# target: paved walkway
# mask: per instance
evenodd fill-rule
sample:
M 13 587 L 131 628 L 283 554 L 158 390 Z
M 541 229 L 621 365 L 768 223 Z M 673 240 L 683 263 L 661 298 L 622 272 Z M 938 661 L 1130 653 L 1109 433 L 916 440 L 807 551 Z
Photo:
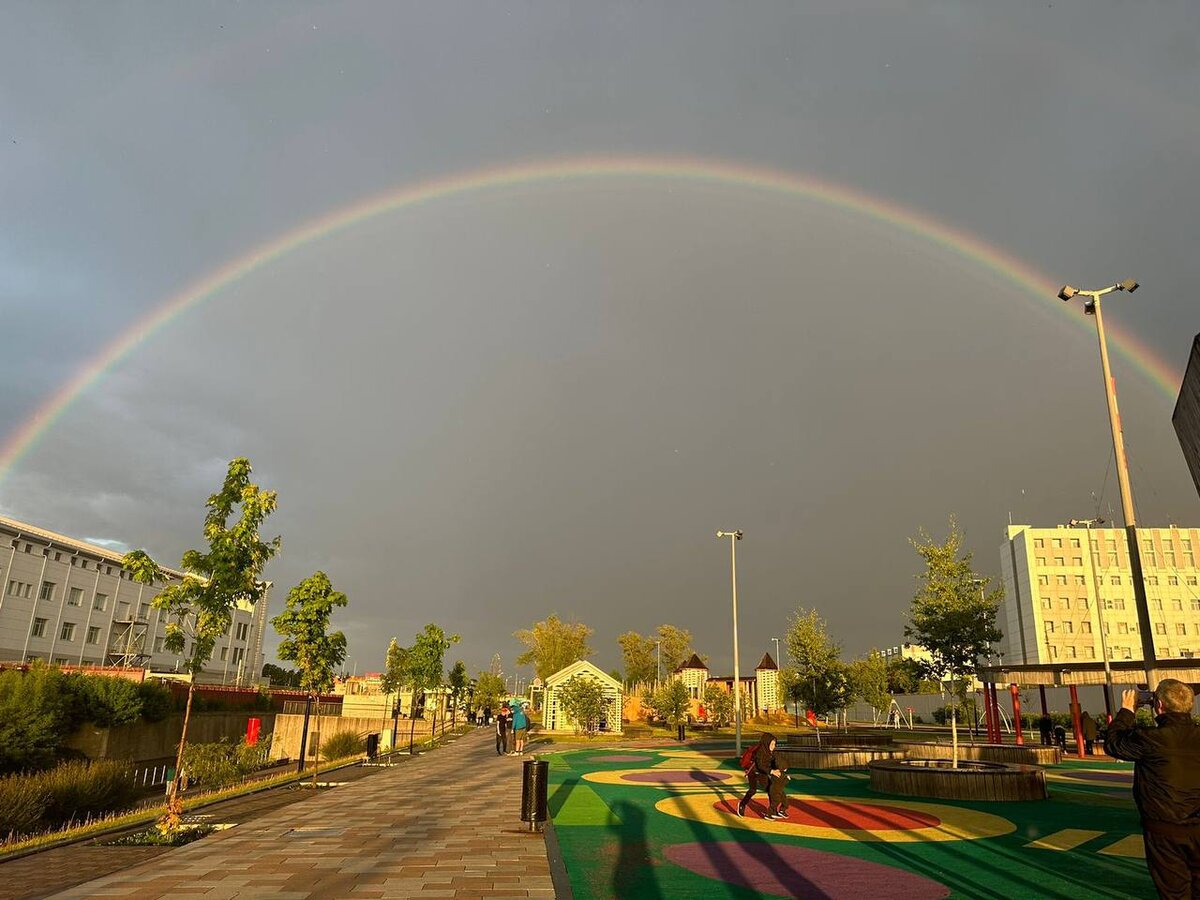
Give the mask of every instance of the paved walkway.
M 489 731 L 476 730 L 449 746 L 367 779 L 345 785 L 163 855 L 150 862 L 81 885 L 54 896 L 61 898 L 123 897 L 135 900 L 200 895 L 213 900 L 238 897 L 274 900 L 397 898 L 554 898 L 544 838 L 523 829 L 519 817 L 521 760 L 496 756 Z

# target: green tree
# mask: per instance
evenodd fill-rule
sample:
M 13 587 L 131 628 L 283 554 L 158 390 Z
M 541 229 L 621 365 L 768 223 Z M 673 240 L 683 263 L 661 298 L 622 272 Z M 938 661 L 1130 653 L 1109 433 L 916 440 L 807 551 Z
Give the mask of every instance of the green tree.
M 535 623 L 531 628 L 517 631 L 513 635 L 528 648 L 516 659 L 517 665 L 530 665 L 534 667 L 536 676 L 545 682 L 548 677 L 568 665 L 591 656 L 594 652 L 587 642 L 594 631 L 580 622 L 564 622 L 556 615 L 550 615 L 546 620 Z
M 482 709 L 497 710 L 504 697 L 506 691 L 503 679 L 497 674 L 481 671 L 477 677 L 473 701 L 475 708 Z
M 887 661 L 878 650 L 873 649 L 868 654 L 851 662 L 849 669 L 850 684 L 853 696 L 859 698 L 878 711 L 886 710 L 890 707 L 892 698 L 888 688 L 888 672 Z
M 779 669 L 779 688 L 781 695 L 793 704 L 795 715 L 795 722 L 798 727 L 800 723 L 800 705 L 803 700 L 803 686 L 801 677 L 795 668 L 787 666 Z
M 82 718 L 76 696 L 69 686 L 69 678 L 56 668 L 38 662 L 31 665 L 28 671 L 8 670 L 0 673 L 0 773 L 49 768 L 56 762 L 61 745 L 77 727 Z
M 387 651 L 385 663 L 385 670 L 381 679 L 381 691 L 386 696 L 393 696 L 392 709 L 392 724 L 391 745 L 392 751 L 396 749 L 399 708 L 397 695 L 405 683 L 408 677 L 409 649 L 401 646 L 393 636 Z
M 459 659 L 450 670 L 447 679 L 452 713 L 451 722 L 451 728 L 455 728 L 457 709 L 467 696 L 469 685 L 469 680 L 464 663 Z
M 656 640 L 661 641 L 661 663 L 664 676 L 669 677 L 687 659 L 695 652 L 692 646 L 692 635 L 690 631 L 668 624 L 658 625 Z
M 621 648 L 624 671 L 624 682 L 630 686 L 642 683 L 651 683 L 657 679 L 657 661 L 655 641 L 634 631 L 629 631 L 619 636 L 617 640 Z
M 917 576 L 918 586 L 911 606 L 905 635 L 928 650 L 932 660 L 922 664 L 922 673 L 926 678 L 947 679 L 953 684 L 974 674 L 981 658 L 987 655 L 990 644 L 999 641 L 1002 635 L 995 623 L 999 605 L 1003 598 L 1003 587 L 999 586 L 989 591 L 990 579 L 980 577 L 971 570 L 972 553 L 962 551 L 963 537 L 955 519 L 951 516 L 947 538 L 941 543 L 935 542 L 922 528 L 918 537 L 909 540 L 926 566 Z M 952 711 L 952 766 L 958 767 L 957 715 Z
M 920 666 L 915 659 L 895 657 L 887 662 L 886 670 L 889 694 L 914 694 L 918 692 L 921 676 Z
M 720 727 L 728 725 L 733 720 L 733 695 L 716 684 L 711 684 L 705 687 L 703 702 L 710 722 Z
M 418 633 L 410 650 L 408 666 L 409 682 L 413 692 L 412 707 L 413 714 L 410 726 L 410 755 L 414 750 L 415 724 L 415 711 L 418 695 L 440 687 L 444 677 L 444 662 L 446 650 L 461 639 L 457 634 L 447 636 L 441 627 L 432 623 L 425 626 L 422 632 Z M 436 721 L 436 706 L 433 723 L 431 723 L 431 739 L 433 736 L 433 725 Z
M 263 665 L 262 675 L 270 680 L 272 687 L 300 687 L 300 674 L 294 670 L 281 667 L 270 662 Z
M 593 734 L 597 729 L 605 708 L 603 689 L 599 683 L 592 678 L 581 675 L 576 675 L 566 681 L 559 691 L 559 702 L 564 714 L 575 722 L 577 731 Z
M 83 713 L 89 721 L 102 728 L 131 724 L 141 719 L 143 706 L 140 685 L 126 679 L 100 676 L 76 676 L 75 689 Z
M 672 725 L 677 725 L 686 721 L 690 707 L 690 694 L 686 685 L 676 677 L 662 683 L 660 687 L 651 694 L 649 705 L 657 715 Z
M 843 706 L 845 674 L 840 658 L 841 646 L 829 638 L 825 622 L 814 609 L 798 608 L 792 616 L 785 638 L 789 655 L 799 679 L 797 689 L 800 698 L 817 715 L 824 715 Z
M 176 763 L 176 774 L 169 787 L 166 813 L 158 826 L 165 832 L 174 833 L 179 828 L 182 805 L 178 790 L 197 677 L 211 657 L 217 641 L 232 629 L 233 613 L 239 604 L 255 604 L 264 596 L 269 586 L 261 577 L 264 566 L 279 552 L 280 538 L 263 542 L 258 531 L 277 506 L 277 497 L 274 491 L 264 491 L 251 481 L 252 467 L 246 458 L 236 458 L 230 461 L 221 490 L 207 498 L 203 532 L 209 551 L 186 550 L 180 564 L 185 574 L 182 580 L 167 584 L 151 602 L 168 616 L 164 645 L 168 651 L 184 657 L 183 669 L 191 676 Z M 122 564 L 138 584 L 167 583 L 166 574 L 143 549 L 126 554 Z
M 283 639 L 276 651 L 280 659 L 295 663 L 300 673 L 301 689 L 315 697 L 316 717 L 315 729 L 319 742 L 321 710 L 320 696 L 333 688 L 335 669 L 344 662 L 347 650 L 346 638 L 341 631 L 329 633 L 330 621 L 335 607 L 345 607 L 348 601 L 344 593 L 335 590 L 325 572 L 317 571 L 288 592 L 284 611 L 272 619 L 272 625 Z M 316 791 L 320 757 L 318 753 L 314 757 L 313 786 Z

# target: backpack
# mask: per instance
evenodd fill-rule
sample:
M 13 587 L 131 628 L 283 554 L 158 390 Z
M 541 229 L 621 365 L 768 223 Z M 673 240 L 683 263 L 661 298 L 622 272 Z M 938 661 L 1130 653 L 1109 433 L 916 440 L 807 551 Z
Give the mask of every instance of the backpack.
M 748 771 L 754 764 L 754 755 L 758 745 L 750 745 L 743 753 L 740 759 L 740 766 L 744 771 Z

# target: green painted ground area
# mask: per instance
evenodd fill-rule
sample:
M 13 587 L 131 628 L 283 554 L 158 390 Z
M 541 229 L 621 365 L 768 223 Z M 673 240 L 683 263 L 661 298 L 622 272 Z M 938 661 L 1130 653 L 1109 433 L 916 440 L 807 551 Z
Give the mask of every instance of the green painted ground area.
M 1068 763 L 1049 769 L 1052 798 L 1045 802 L 970 804 L 948 801 L 916 801 L 933 806 L 919 811 L 902 805 L 915 800 L 873 793 L 862 773 L 794 772 L 788 795 L 813 799 L 793 801 L 793 817 L 782 823 L 733 818 L 728 809 L 745 785 L 733 759 L 607 748 L 553 754 L 550 776 L 550 810 L 576 898 L 745 898 L 780 896 L 867 898 L 943 896 L 958 898 L 1151 898 L 1155 896 L 1141 854 L 1140 830 L 1127 776 L 1132 767 L 1109 759 Z M 685 783 L 665 785 L 627 779 L 677 770 L 700 771 L 711 775 L 677 776 Z M 996 824 L 996 818 L 970 819 L 973 809 L 1001 819 L 1004 833 L 970 838 L 979 822 Z M 929 815 L 933 824 L 890 825 L 875 815 Z M 831 810 L 848 812 L 858 827 L 819 828 Z M 949 840 L 897 841 L 907 827 L 913 835 L 964 833 Z M 917 890 L 907 873 L 924 878 Z M 880 839 L 863 841 L 864 828 Z M 725 771 L 735 773 L 734 780 L 718 780 Z M 608 755 L 637 758 L 602 761 Z

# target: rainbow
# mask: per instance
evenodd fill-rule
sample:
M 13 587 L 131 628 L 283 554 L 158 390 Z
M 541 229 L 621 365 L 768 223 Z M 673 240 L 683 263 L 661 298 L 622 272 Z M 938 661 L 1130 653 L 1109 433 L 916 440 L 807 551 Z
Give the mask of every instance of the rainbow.
M 138 348 L 176 318 L 219 294 L 222 290 L 291 253 L 378 216 L 459 195 L 527 186 L 617 178 L 635 178 L 721 186 L 800 198 L 844 210 L 904 231 L 966 260 L 1071 317 L 1081 328 L 1089 327 L 1076 306 L 1069 307 L 1054 299 L 1059 284 L 1002 250 L 965 231 L 953 228 L 923 213 L 849 187 L 794 173 L 707 159 L 642 157 L 589 157 L 537 162 L 469 171 L 398 188 L 326 214 L 253 249 L 188 286 L 145 315 L 93 357 L 8 436 L 0 449 L 0 484 L 72 404 Z M 1174 402 L 1179 387 L 1178 375 L 1147 345 L 1114 323 L 1108 330 L 1114 350 Z

